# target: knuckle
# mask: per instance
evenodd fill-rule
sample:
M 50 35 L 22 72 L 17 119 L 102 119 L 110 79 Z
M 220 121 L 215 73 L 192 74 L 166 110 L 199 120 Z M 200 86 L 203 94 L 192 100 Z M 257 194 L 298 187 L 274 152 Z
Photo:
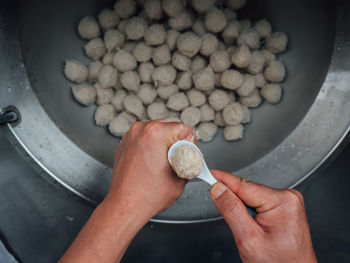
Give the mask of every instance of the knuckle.
M 131 127 L 129 131 L 129 134 L 133 134 L 137 133 L 140 129 L 142 125 L 142 122 L 135 122 Z
M 158 134 L 159 129 L 161 124 L 158 122 L 153 121 L 148 123 L 147 123 L 145 127 L 144 132 L 145 136 L 153 136 L 157 134 Z
M 297 190 L 291 191 L 293 190 L 285 190 L 285 194 L 284 192 L 286 206 L 292 211 L 298 212 L 298 211 L 302 210 L 304 206 L 302 196 L 298 191 L 298 195 L 295 191 Z

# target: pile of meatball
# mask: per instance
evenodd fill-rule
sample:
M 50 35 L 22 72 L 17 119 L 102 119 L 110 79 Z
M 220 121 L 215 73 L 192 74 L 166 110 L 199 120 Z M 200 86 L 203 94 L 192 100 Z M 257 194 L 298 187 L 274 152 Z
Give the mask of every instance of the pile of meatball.
M 277 59 L 277 55 L 287 50 L 288 36 L 282 32 L 272 32 L 272 26 L 265 18 L 253 23 L 247 19 L 239 20 L 236 12 L 246 4 L 246 0 L 117 0 L 113 9 L 102 9 L 96 18 L 89 16 L 83 17 L 78 24 L 78 32 L 80 37 L 88 41 L 84 47 L 85 53 L 92 61 L 88 66 L 76 60 L 66 60 L 64 71 L 67 78 L 75 83 L 72 87 L 73 96 L 82 106 L 98 105 L 94 118 L 97 126 L 108 127 L 111 134 L 122 138 L 136 121 L 146 121 L 160 119 L 167 119 L 184 123 L 194 128 L 199 139 L 205 142 L 211 141 L 219 127 L 224 127 L 224 138 L 228 141 L 234 141 L 243 138 L 244 126 L 251 121 L 251 109 L 259 106 L 264 100 L 275 105 L 282 99 L 282 89 L 280 83 L 284 81 L 286 73 L 285 65 Z

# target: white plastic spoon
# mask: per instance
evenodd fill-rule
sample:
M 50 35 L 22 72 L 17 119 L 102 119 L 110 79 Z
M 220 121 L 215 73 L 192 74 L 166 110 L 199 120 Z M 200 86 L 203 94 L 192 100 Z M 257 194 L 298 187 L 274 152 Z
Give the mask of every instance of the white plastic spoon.
M 186 145 L 190 146 L 194 148 L 201 153 L 200 149 L 193 143 L 185 140 L 180 140 L 182 141 L 178 141 L 171 146 L 168 152 L 168 160 L 171 165 L 171 156 L 173 156 L 179 146 Z M 208 183 L 211 185 L 215 184 L 217 181 L 213 176 L 208 168 L 206 163 L 204 159 L 203 169 L 199 176 L 196 178 L 199 178 Z
M 183 145 L 187 145 L 192 147 L 194 148 L 201 153 L 202 153 L 198 147 L 193 143 L 185 140 L 181 140 L 179 141 L 178 141 L 171 146 L 168 152 L 168 160 L 170 165 L 171 163 L 171 158 L 175 153 L 178 147 Z M 212 185 L 218 182 L 217 181 L 213 176 L 208 168 L 204 158 L 203 159 L 204 163 L 203 165 L 203 169 L 199 176 L 196 178 L 199 178 L 211 185 Z M 250 207 L 246 206 L 247 209 L 250 215 L 254 218 L 256 214 L 256 212 Z

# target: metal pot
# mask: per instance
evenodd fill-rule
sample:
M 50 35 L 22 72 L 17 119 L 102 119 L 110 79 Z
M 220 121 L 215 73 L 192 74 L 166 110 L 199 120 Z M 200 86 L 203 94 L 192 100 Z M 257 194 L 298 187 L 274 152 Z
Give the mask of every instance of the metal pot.
M 312 174 L 327 159 L 343 140 L 350 127 L 350 52 L 349 44 L 350 34 L 350 21 L 349 4 L 345 1 L 316 0 L 272 1 L 250 0 L 248 6 L 240 13 L 242 18 L 247 17 L 255 19 L 266 17 L 271 20 L 274 30 L 287 32 L 290 39 L 289 51 L 280 57 L 287 67 L 288 73 L 287 80 L 283 83 L 284 93 L 282 101 L 277 107 L 265 104 L 253 112 L 251 124 L 247 125 L 244 140 L 232 143 L 224 142 L 222 132 L 210 143 L 200 144 L 210 168 L 222 169 L 254 181 L 278 188 L 292 188 Z M 28 158 L 49 181 L 58 183 L 89 202 L 96 204 L 104 197 L 108 188 L 115 149 L 120 141 L 106 131 L 93 125 L 92 117 L 96 107 L 83 108 L 73 100 L 69 83 L 61 72 L 66 59 L 77 59 L 87 63 L 83 50 L 84 41 L 77 36 L 76 27 L 80 18 L 85 15 L 96 15 L 99 8 L 112 6 L 113 1 L 96 1 L 68 0 L 54 1 L 34 0 L 21 2 L 6 0 L 1 2 L 0 7 L 0 107 L 15 106 L 21 114 L 23 120 L 15 127 L 8 125 L 5 131 L 14 146 Z M 155 217 L 154 221 L 173 222 L 196 222 L 212 220 L 220 217 L 209 197 L 209 187 L 203 182 L 194 180 L 187 185 L 184 193 L 174 206 Z

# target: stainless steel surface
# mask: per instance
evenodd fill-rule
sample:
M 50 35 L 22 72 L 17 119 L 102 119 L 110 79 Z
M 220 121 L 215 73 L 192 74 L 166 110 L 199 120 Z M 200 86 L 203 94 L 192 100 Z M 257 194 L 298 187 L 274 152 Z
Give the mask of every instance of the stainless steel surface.
M 284 84 L 284 100 L 277 106 L 264 105 L 253 113 L 253 122 L 247 126 L 245 139 L 235 143 L 225 143 L 220 133 L 210 144 L 200 144 L 210 167 L 235 172 L 244 177 L 275 187 L 291 187 L 305 178 L 328 157 L 349 130 L 350 118 L 350 89 L 347 84 L 350 80 L 350 60 L 348 15 L 339 5 L 336 14 L 334 1 L 265 1 L 251 0 L 245 11 L 249 16 L 269 18 L 277 30 L 286 31 L 291 39 L 288 53 L 280 57 L 287 66 L 289 76 Z M 82 51 L 83 41 L 76 36 L 76 23 L 82 15 L 93 14 L 103 6 L 111 6 L 112 1 L 47 1 L 34 0 L 21 2 L 20 22 L 1 12 L 0 23 L 3 27 L 0 33 L 0 71 L 4 74 L 0 81 L 0 108 L 10 104 L 18 107 L 24 119 L 17 128 L 8 127 L 6 133 L 18 149 L 25 154 L 46 178 L 60 183 L 75 193 L 92 202 L 97 203 L 107 191 L 113 157 L 118 140 L 93 125 L 92 116 L 95 108 L 84 109 L 75 103 L 70 94 L 70 84 L 62 74 L 64 59 L 77 59 L 88 62 Z M 174 206 L 157 216 L 156 220 L 175 222 L 211 220 L 219 216 L 208 195 L 208 187 L 205 183 L 197 181 L 188 184 L 183 195 Z

